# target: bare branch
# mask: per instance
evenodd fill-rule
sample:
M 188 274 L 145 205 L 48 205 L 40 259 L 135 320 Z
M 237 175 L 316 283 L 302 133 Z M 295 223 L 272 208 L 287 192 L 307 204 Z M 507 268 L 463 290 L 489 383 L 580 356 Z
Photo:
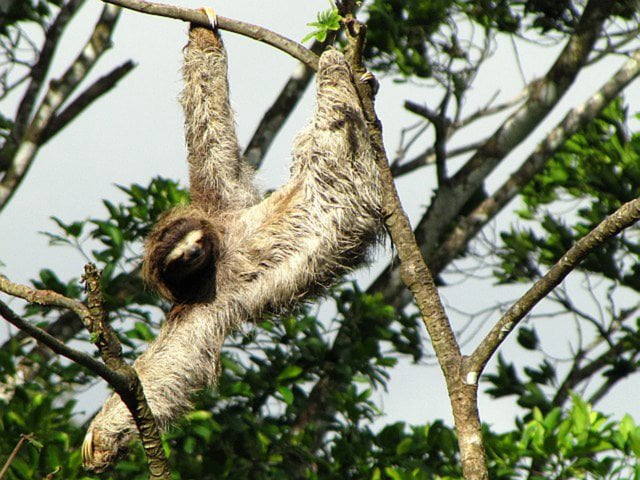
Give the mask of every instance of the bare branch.
M 531 87 L 529 98 L 517 111 L 513 113 L 476 153 L 455 175 L 451 180 L 450 188 L 441 188 L 431 204 L 427 212 L 416 231 L 426 257 L 431 258 L 441 233 L 458 214 L 460 210 L 481 185 L 484 180 L 511 150 L 521 142 L 546 116 L 572 84 L 578 73 L 585 63 L 606 18 L 613 7 L 609 0 L 590 0 L 586 6 L 579 25 L 554 64 L 544 77 Z
M 80 8 L 86 0 L 69 0 L 60 10 L 54 21 L 47 30 L 42 48 L 40 50 L 38 59 L 35 65 L 31 69 L 30 74 L 31 80 L 19 105 L 15 119 L 15 126 L 12 132 L 13 146 L 18 145 L 26 131 L 34 108 L 37 97 L 42 88 L 54 54 L 60 39 L 69 22 Z M 4 152 L 0 152 L 0 156 L 4 156 Z M 9 148 L 8 144 L 5 148 Z
M 391 170 L 395 178 L 409 173 L 420 167 L 433 164 L 436 160 L 436 156 L 433 146 L 420 155 L 409 161 L 395 166 Z M 450 150 L 446 152 L 446 158 L 450 159 L 476 150 L 483 145 L 485 141 L 484 140 L 476 142 L 456 148 Z
M 451 128 L 452 123 L 446 115 L 446 109 L 451 95 L 451 91 L 449 87 L 441 102 L 437 112 L 430 109 L 428 107 L 419 105 L 411 101 L 405 101 L 404 107 L 410 111 L 424 117 L 431 122 L 435 130 L 435 138 L 433 148 L 436 166 L 438 185 L 442 185 L 448 182 L 446 163 L 447 156 L 446 151 L 446 142 L 453 132 Z
M 27 441 L 32 441 L 31 435 L 21 434 L 19 440 L 14 448 L 0 471 L 0 479 L 2 479 L 8 470 L 11 464 L 16 457 L 23 445 Z
M 0 274 L 0 291 L 15 297 L 24 299 L 30 303 L 59 307 L 71 310 L 81 318 L 85 318 L 88 313 L 86 306 L 77 300 L 72 299 L 53 291 L 45 290 L 37 290 L 23 285 L 12 283 L 5 275 Z
M 0 385 L 0 400 L 8 402 L 15 392 L 16 387 L 26 384 L 35 378 L 45 364 L 55 353 L 44 344 L 38 343 L 17 363 L 15 373 L 9 377 L 6 377 L 3 385 Z M 71 311 L 66 311 L 61 314 L 57 320 L 47 326 L 46 332 L 64 343 L 75 336 L 80 331 L 84 328 L 84 324 L 78 315 Z M 13 342 L 22 342 L 31 337 L 24 330 L 20 330 L 17 334 L 8 339 L 0 346 L 0 350 L 5 350 L 10 347 Z M 38 358 L 38 362 L 30 361 L 30 358 Z
M 122 78 L 135 68 L 135 64 L 130 60 L 117 67 L 107 74 L 97 80 L 74 100 L 61 112 L 53 117 L 49 125 L 43 134 L 41 141 L 41 145 L 43 145 L 75 119 L 80 114 L 96 100 L 113 89 Z
M 459 129 L 468 126 L 479 119 L 499 113 L 500 113 L 521 103 L 527 96 L 528 92 L 528 88 L 525 88 L 517 95 L 512 99 L 496 105 L 491 105 L 492 101 L 489 102 L 483 107 L 466 117 L 461 119 L 453 124 L 452 127 Z
M 318 64 L 318 57 L 305 47 L 296 42 L 267 29 L 241 21 L 220 16 L 217 16 L 218 28 L 242 35 L 270 45 L 282 51 L 299 60 L 315 71 Z M 209 20 L 205 14 L 198 10 L 139 0 L 102 0 L 105 2 L 143 13 L 177 19 L 187 22 L 209 26 Z
M 256 168 L 260 166 L 278 132 L 297 104 L 314 76 L 315 71 L 303 62 L 300 62 L 272 105 L 265 113 L 244 151 L 244 155 L 250 165 Z M 328 39 L 324 42 L 315 41 L 309 49 L 315 54 L 319 54 L 328 44 L 332 43 L 334 39 Z
M 495 351 L 522 318 L 529 313 L 534 306 L 560 283 L 588 254 L 614 236 L 640 219 L 640 198 L 625 204 L 602 222 L 593 230 L 579 241 L 538 281 L 507 311 L 486 336 L 475 351 L 465 362 L 465 371 L 479 374 Z
M 493 99 L 488 102 L 486 106 L 483 107 L 466 117 L 455 121 L 450 124 L 448 130 L 448 138 L 452 137 L 460 130 L 470 125 L 478 120 L 504 111 L 522 102 L 528 90 L 524 89 L 521 94 L 510 100 L 497 105 L 491 106 Z M 432 164 L 436 162 L 436 150 L 433 146 L 405 163 L 400 164 L 398 160 L 393 162 L 391 168 L 394 178 L 411 172 L 420 167 Z M 450 150 L 444 154 L 447 159 L 477 150 L 486 143 L 487 139 L 471 143 L 467 145 Z M 405 101 L 405 108 L 412 112 L 429 119 L 433 118 L 436 113 L 425 107 L 417 104 L 411 101 Z
M 90 38 L 80 54 L 59 80 L 52 81 L 47 92 L 34 117 L 28 127 L 9 163 L 8 169 L 0 182 L 0 211 L 3 209 L 22 181 L 33 161 L 41 144 L 44 133 L 53 120 L 56 112 L 69 97 L 78 85 L 86 76 L 100 57 L 111 45 L 111 35 L 120 14 L 120 9 L 108 5 L 105 6 Z

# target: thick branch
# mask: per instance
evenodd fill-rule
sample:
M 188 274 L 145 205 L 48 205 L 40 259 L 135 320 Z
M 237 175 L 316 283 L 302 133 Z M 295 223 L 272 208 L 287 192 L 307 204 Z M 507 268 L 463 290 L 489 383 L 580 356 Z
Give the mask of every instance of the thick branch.
M 219 16 L 217 18 L 219 28 L 228 31 L 242 35 L 270 45 L 282 51 L 299 60 L 315 71 L 318 64 L 318 57 L 305 47 L 294 41 L 262 27 L 236 20 Z M 187 22 L 209 26 L 209 19 L 205 14 L 198 10 L 139 0 L 102 0 L 105 2 L 143 13 L 177 19 Z
M 92 263 L 86 265 L 83 279 L 86 284 L 88 315 L 85 322 L 106 366 L 112 371 L 117 373 L 123 381 L 111 384 L 131 413 L 138 429 L 144 450 L 147 456 L 151 480 L 162 479 L 167 480 L 171 478 L 171 472 L 162 445 L 160 432 L 152 412 L 145 397 L 142 385 L 135 369 L 124 360 L 121 345 L 116 334 L 108 322 L 104 307 L 100 284 L 101 273 Z
M 609 239 L 635 223 L 640 219 L 640 199 L 636 199 L 624 205 L 598 225 L 595 229 L 581 239 L 550 269 L 548 273 L 533 285 L 500 319 L 466 362 L 465 371 L 473 373 L 480 373 L 495 351 L 522 318 L 529 313 L 534 306 L 558 285 L 586 256 Z
M 362 101 L 368 126 L 369 135 L 376 154 L 376 158 L 383 185 L 383 206 L 386 226 L 391 236 L 401 262 L 400 273 L 403 281 L 413 295 L 431 339 L 433 347 L 445 377 L 450 398 L 457 431 L 464 475 L 467 480 L 487 480 L 488 476 L 481 426 L 477 406 L 477 383 L 468 384 L 461 375 L 462 356 L 457 341 L 445 312 L 432 276 L 422 256 L 406 214 L 402 208 L 390 170 L 383 142 L 382 128 L 374 107 L 371 85 L 358 83 L 357 87 Z M 361 51 L 365 27 L 353 20 L 348 23 L 349 57 L 357 78 L 361 78 L 365 72 L 362 62 Z

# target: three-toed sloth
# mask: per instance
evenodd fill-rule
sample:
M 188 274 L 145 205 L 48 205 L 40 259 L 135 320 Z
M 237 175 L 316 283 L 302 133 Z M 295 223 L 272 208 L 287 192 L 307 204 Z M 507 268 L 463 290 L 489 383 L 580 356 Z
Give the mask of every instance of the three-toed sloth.
M 163 429 L 189 407 L 191 394 L 215 382 L 223 339 L 232 328 L 268 313 L 277 313 L 306 297 L 317 294 L 365 258 L 368 247 L 380 237 L 382 229 L 380 180 L 350 68 L 341 53 L 331 49 L 321 55 L 317 77 L 317 104 L 312 121 L 295 139 L 290 181 L 262 201 L 253 183 L 253 171 L 241 158 L 228 96 L 227 57 L 216 30 L 192 25 L 184 55 L 184 89 L 181 100 L 184 111 L 190 178 L 191 204 L 169 212 L 161 219 L 147 240 L 143 271 L 149 284 L 174 304 L 155 342 L 134 362 L 158 425 Z M 136 433 L 132 417 L 117 395 L 111 396 L 90 425 L 83 447 L 84 466 L 98 471 L 108 467 Z

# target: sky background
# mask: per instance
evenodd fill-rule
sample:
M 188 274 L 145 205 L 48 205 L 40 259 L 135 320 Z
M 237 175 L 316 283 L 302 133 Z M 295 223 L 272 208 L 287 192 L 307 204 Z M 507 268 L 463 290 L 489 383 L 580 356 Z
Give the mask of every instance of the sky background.
M 86 111 L 40 151 L 28 175 L 0 217 L 0 259 L 5 265 L 0 270 L 15 282 L 26 283 L 45 267 L 56 271 L 61 279 L 79 277 L 86 259 L 70 248 L 51 247 L 43 231 L 57 232 L 50 216 L 57 216 L 66 222 L 107 215 L 101 201 L 106 198 L 116 203 L 125 197 L 114 185 L 147 184 L 154 175 L 176 179 L 187 185 L 187 174 L 181 112 L 177 100 L 181 86 L 181 52 L 186 40 L 187 25 L 183 22 L 124 11 L 114 34 L 114 47 L 104 55 L 84 86 L 131 57 L 138 65 L 118 86 Z M 223 33 L 230 60 L 229 75 L 240 143 L 244 145 L 298 63 L 274 48 L 230 33 Z M 405 362 L 393 371 L 388 391 L 375 393 L 386 413 L 385 421 L 397 419 L 419 424 L 441 418 L 451 422 L 449 403 L 438 366 L 410 365 Z M 311 30 L 305 24 L 314 20 L 316 12 L 327 9 L 327 0 L 233 1 L 217 0 L 213 5 L 220 15 L 258 24 L 298 41 Z M 390 78 L 382 78 L 376 106 L 383 125 L 387 151 L 392 157 L 397 148 L 401 129 L 415 123 L 418 118 L 401 108 L 405 99 L 436 106 L 441 97 L 425 84 L 397 84 Z M 496 55 L 483 66 L 466 106 L 466 113 L 475 111 L 499 91 L 498 102 L 517 96 L 524 85 L 510 40 L 501 37 Z M 311 116 L 313 105 L 313 88 L 309 89 L 275 142 L 257 177 L 262 189 L 273 188 L 287 180 L 291 140 Z M 618 57 L 581 74 L 574 87 L 536 134 L 512 153 L 505 165 L 513 168 L 525 155 L 562 117 L 568 108 L 585 99 L 625 61 Z M 507 294 L 515 299 L 525 287 L 497 290 L 490 280 L 471 280 L 462 288 L 448 287 L 441 290 L 445 302 L 460 310 L 471 312 L 499 303 Z M 95 0 L 86 3 L 72 24 L 59 49 L 51 73 L 53 78 L 61 74 L 89 37 L 103 4 Z M 435 176 L 432 169 L 422 169 L 397 181 L 403 202 L 414 224 L 430 201 Z M 555 59 L 559 46 L 544 50 L 523 41 L 517 45 L 526 82 L 544 73 Z M 514 397 L 496 401 L 480 397 L 481 418 L 499 429 L 510 428 L 516 410 Z M 606 412 L 640 414 L 640 407 L 629 399 L 637 397 L 638 377 L 632 377 L 618 386 L 615 393 L 598 407 Z M 489 135 L 504 116 L 500 116 L 451 140 L 451 148 Z M 566 341 L 558 333 L 557 320 L 538 320 L 541 337 L 556 337 L 557 350 L 566 352 Z M 364 281 L 374 278 L 391 255 L 389 249 L 379 251 L 379 260 L 355 276 Z M 104 389 L 86 394 L 80 407 L 90 413 L 99 406 L 105 393 Z M 632 113 L 639 110 L 638 82 L 626 90 Z M 14 96 L 0 104 L 1 112 L 13 115 L 18 97 Z M 523 355 L 511 340 L 502 351 L 504 355 Z M 507 175 L 503 169 L 491 177 L 490 188 L 500 183 Z M 426 136 L 413 151 L 415 155 L 429 145 L 430 137 Z M 200 2 L 181 0 L 174 3 L 195 8 L 204 5 Z M 0 322 L 0 339 L 10 334 L 7 324 Z M 450 309 L 454 325 L 463 319 Z M 460 160 L 452 162 L 452 171 L 461 164 Z M 323 309 L 329 316 L 331 306 Z

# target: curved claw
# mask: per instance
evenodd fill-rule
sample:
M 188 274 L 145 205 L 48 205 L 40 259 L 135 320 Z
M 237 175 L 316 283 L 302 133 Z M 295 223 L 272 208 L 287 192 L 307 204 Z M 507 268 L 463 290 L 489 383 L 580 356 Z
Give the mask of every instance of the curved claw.
M 86 466 L 92 463 L 93 459 L 93 434 L 90 429 L 86 434 L 83 442 L 81 451 L 83 464 Z
M 379 83 L 375 77 L 371 72 L 367 71 L 363 75 L 362 74 L 358 80 L 361 83 L 368 83 L 371 88 L 374 95 L 378 92 L 379 87 Z
M 215 11 L 212 7 L 203 7 L 198 9 L 200 11 L 206 15 L 209 21 L 211 27 L 214 31 L 218 29 L 218 24 L 217 15 Z

